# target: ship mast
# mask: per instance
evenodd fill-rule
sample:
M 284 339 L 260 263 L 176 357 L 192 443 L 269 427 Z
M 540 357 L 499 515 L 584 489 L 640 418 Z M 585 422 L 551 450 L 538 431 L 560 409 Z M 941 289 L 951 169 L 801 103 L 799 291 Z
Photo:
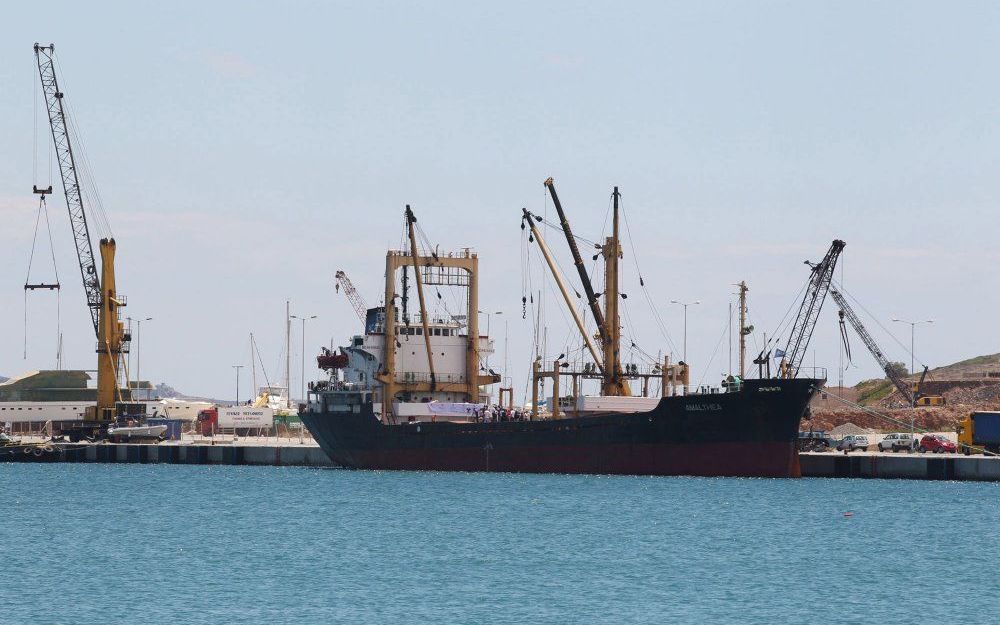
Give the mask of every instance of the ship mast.
M 612 396 L 627 396 L 631 394 L 627 382 L 623 379 L 620 358 L 620 340 L 621 336 L 619 310 L 619 260 L 622 256 L 619 226 L 619 191 L 616 185 L 613 192 L 613 221 L 612 236 L 607 238 L 602 249 L 605 263 L 604 324 L 602 334 L 605 367 L 602 382 L 602 394 Z
M 740 320 L 739 341 L 739 375 L 741 379 L 745 379 L 746 343 L 746 336 L 750 334 L 753 328 L 747 326 L 747 296 L 748 288 L 745 281 L 741 281 L 738 285 L 739 291 Z

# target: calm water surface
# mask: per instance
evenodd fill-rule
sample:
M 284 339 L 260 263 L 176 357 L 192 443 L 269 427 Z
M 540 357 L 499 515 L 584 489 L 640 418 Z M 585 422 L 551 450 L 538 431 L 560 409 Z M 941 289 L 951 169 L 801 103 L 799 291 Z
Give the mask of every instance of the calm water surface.
M 369 472 L 291 468 L 0 464 L 0 623 L 206 623 L 466 623 L 476 625 L 506 623 L 997 623 L 1000 615 L 1000 486 L 996 484 L 850 480 L 772 480 Z

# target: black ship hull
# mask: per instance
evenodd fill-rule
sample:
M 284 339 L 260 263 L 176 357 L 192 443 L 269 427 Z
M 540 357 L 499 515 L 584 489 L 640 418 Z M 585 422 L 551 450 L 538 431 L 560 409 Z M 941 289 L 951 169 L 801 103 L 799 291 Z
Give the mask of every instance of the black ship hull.
M 511 472 L 770 477 L 800 477 L 797 444 L 799 425 L 812 396 L 822 387 L 822 379 L 791 379 L 787 380 L 748 380 L 739 392 L 665 397 L 652 411 L 637 413 L 611 413 L 563 419 L 491 423 L 428 422 L 385 425 L 374 415 L 370 401 L 349 406 L 334 401 L 335 393 L 321 393 L 300 418 L 333 462 L 349 468 L 399 470 L 486 471 Z

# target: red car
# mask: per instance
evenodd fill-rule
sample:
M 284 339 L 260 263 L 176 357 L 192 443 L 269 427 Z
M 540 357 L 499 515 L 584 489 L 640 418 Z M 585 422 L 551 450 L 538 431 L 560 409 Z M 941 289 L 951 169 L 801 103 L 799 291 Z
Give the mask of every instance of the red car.
M 954 453 L 958 450 L 956 444 L 943 436 L 939 435 L 927 434 L 921 438 L 918 449 L 921 452 L 931 451 L 935 453 Z

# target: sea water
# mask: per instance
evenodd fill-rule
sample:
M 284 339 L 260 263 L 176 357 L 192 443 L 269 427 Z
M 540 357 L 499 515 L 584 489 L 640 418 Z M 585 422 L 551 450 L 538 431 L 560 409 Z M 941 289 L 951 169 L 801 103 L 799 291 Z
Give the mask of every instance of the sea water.
M 465 623 L 997 623 L 1000 617 L 1000 484 L 907 481 L 726 479 L 354 471 L 298 468 L 152 465 L 0 464 L 0 622 L 22 624 L 255 623 Z

